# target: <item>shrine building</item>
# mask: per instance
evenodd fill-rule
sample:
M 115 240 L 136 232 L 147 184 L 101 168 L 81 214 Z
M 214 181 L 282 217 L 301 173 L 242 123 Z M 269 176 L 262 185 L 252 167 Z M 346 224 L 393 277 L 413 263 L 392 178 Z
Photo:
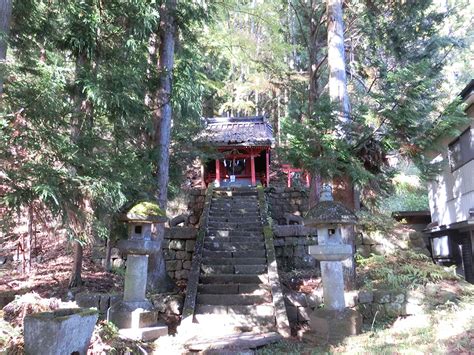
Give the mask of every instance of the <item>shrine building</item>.
M 265 116 L 256 116 L 254 117 L 218 117 L 205 119 L 205 127 L 197 139 L 199 143 L 207 147 L 216 149 L 221 155 L 218 159 L 202 162 L 201 173 L 203 182 L 207 185 L 213 181 L 219 186 L 254 186 L 259 182 L 265 186 L 269 186 L 271 149 L 274 142 L 273 131 Z

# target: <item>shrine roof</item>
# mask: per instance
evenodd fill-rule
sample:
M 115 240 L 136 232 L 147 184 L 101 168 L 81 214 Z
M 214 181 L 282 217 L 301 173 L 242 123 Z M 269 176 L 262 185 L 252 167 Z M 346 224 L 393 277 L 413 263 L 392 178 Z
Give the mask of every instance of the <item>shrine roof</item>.
M 205 127 L 196 140 L 201 143 L 216 146 L 271 146 L 274 142 L 272 126 L 267 121 L 265 116 L 256 116 L 252 117 L 217 117 L 205 119 Z

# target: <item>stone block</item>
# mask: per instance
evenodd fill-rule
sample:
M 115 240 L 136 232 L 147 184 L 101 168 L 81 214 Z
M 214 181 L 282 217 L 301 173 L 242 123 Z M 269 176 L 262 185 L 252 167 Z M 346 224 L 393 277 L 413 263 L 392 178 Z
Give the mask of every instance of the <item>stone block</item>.
M 173 271 L 168 271 L 167 274 L 168 274 L 170 278 L 175 279 L 175 272 Z
M 374 303 L 384 304 L 390 302 L 391 298 L 390 292 L 389 291 L 381 290 L 377 290 L 373 292 Z
M 411 290 L 407 291 L 406 296 L 406 301 L 407 303 L 418 304 L 423 304 L 425 297 L 425 295 L 423 291 L 419 289 L 415 289 L 417 290 Z
M 171 314 L 175 314 L 177 315 L 182 313 L 182 310 L 184 299 L 183 295 L 175 294 L 156 294 L 151 296 L 151 300 L 156 310 L 160 313 Z
M 188 270 L 190 270 L 192 265 L 192 261 L 191 260 L 187 260 L 183 262 L 183 269 Z
M 101 296 L 100 294 L 99 305 L 99 312 L 103 314 L 106 313 L 109 307 L 110 303 L 110 296 L 107 294 L 102 294 Z
M 309 321 L 310 317 L 310 314 L 313 312 L 311 308 L 309 307 L 297 307 L 297 316 L 298 322 L 304 322 Z
M 316 308 L 322 304 L 322 296 L 319 294 L 312 292 L 314 293 L 307 294 L 306 297 L 308 306 L 312 308 Z
M 197 225 L 199 222 L 199 217 L 197 215 L 193 214 L 189 217 L 189 223 L 193 225 Z
M 176 280 L 188 280 L 189 270 L 179 270 L 175 272 L 175 276 Z
M 286 294 L 285 295 L 285 303 L 291 305 L 299 307 L 307 307 L 308 305 L 306 297 L 307 296 L 303 293 L 292 291 Z
M 99 309 L 100 296 L 102 296 L 98 293 L 92 293 L 82 292 L 84 293 L 79 293 L 75 295 L 75 301 L 79 307 L 86 308 L 95 308 Z
M 113 259 L 112 262 L 113 267 L 119 268 L 125 266 L 125 261 L 121 258 L 115 258 L 117 259 Z
M 358 296 L 356 291 L 347 291 L 349 292 L 345 292 L 345 301 L 346 307 L 352 308 L 356 306 Z
M 168 272 L 173 271 L 181 270 L 182 268 L 182 261 L 180 260 L 170 260 L 165 262 L 166 266 L 166 269 Z
M 358 295 L 358 301 L 361 305 L 362 304 L 372 303 L 374 299 L 374 296 L 372 291 L 365 290 L 361 290 Z
M 119 329 L 130 328 L 134 328 L 138 327 L 141 328 L 153 326 L 157 323 L 158 316 L 158 312 L 152 308 L 152 304 L 147 301 L 140 306 L 134 306 L 133 303 L 123 302 L 117 303 L 110 308 L 107 316 L 107 320 L 115 324 Z
M 391 294 L 391 302 L 401 304 L 403 304 L 405 300 L 405 294 L 400 292 L 401 293 L 395 293 L 395 292 Z
M 49 354 L 53 355 L 74 354 L 85 355 L 87 351 L 94 328 L 99 316 L 95 310 L 77 308 L 75 309 L 61 309 L 51 312 L 45 312 L 27 315 L 24 320 L 24 332 L 25 354 Z
M 288 319 L 290 323 L 294 323 L 298 321 L 297 307 L 290 305 L 286 304 L 286 308 Z
M 120 250 L 118 248 L 114 247 L 115 248 L 111 248 L 110 253 L 111 258 L 121 258 L 122 255 L 121 254 Z
M 285 241 L 284 238 L 274 238 L 274 246 L 277 247 L 283 246 L 285 245 Z
M 181 239 L 186 240 L 191 239 L 195 239 L 197 235 L 197 229 L 193 227 L 174 227 L 170 228 L 170 239 L 174 240 L 175 239 Z
M 186 241 L 185 250 L 189 252 L 194 252 L 195 244 L 196 243 L 195 240 L 188 240 Z
M 163 249 L 163 255 L 165 260 L 175 259 L 176 257 L 176 251 L 168 249 Z
M 188 253 L 185 251 L 177 251 L 175 257 L 178 260 L 185 260 Z
M 304 334 L 303 339 L 309 342 L 319 344 L 324 343 L 337 344 L 341 342 L 348 336 L 360 334 L 362 327 L 362 317 L 360 313 L 351 309 L 347 309 L 340 311 L 322 309 L 318 309 L 309 314 L 309 324 L 311 331 Z
M 420 304 L 418 304 L 409 302 L 402 305 L 401 314 L 402 315 L 420 315 L 425 313 L 422 305 Z
M 185 244 L 186 246 L 185 240 L 170 240 L 169 245 L 169 249 L 176 250 L 185 250 Z
M 387 317 L 393 318 L 397 317 L 403 313 L 402 309 L 402 305 L 399 303 L 386 303 L 385 305 L 384 303 L 385 311 Z
M 290 257 L 294 255 L 294 248 L 290 246 L 286 246 L 282 249 L 284 250 L 284 255 L 288 257 Z
M 136 341 L 142 341 L 147 342 L 155 340 L 162 336 L 168 336 L 168 327 L 165 325 L 159 325 L 161 326 L 150 327 L 135 329 L 119 329 L 119 336 L 122 338 L 131 340 Z
M 370 257 L 371 251 L 372 253 L 371 246 L 369 245 L 357 245 L 356 248 L 356 252 L 362 256 L 362 257 L 366 258 Z

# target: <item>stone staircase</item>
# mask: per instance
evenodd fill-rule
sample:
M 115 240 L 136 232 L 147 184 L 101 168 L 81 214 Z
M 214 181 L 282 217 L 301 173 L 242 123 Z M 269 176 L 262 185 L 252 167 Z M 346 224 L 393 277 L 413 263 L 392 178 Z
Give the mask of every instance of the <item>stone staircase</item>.
M 214 188 L 208 199 L 207 212 L 201 244 L 197 249 L 195 268 L 200 268 L 195 280 L 196 297 L 188 295 L 194 287 L 188 283 L 187 300 L 192 306 L 191 317 L 194 323 L 203 329 L 211 327 L 216 330 L 233 329 L 232 331 L 262 333 L 276 331 L 280 331 L 279 318 L 283 313 L 276 308 L 284 308 L 284 303 L 275 302 L 274 290 L 280 290 L 275 262 L 271 268 L 267 256 L 274 256 L 273 244 L 269 245 L 265 238 L 259 194 L 256 188 Z M 288 322 L 284 312 L 283 322 Z

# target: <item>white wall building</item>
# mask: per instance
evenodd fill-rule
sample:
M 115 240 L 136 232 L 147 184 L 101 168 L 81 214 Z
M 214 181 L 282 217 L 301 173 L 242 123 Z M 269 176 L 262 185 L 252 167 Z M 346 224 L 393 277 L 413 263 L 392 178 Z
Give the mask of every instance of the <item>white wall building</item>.
M 466 112 L 471 119 L 465 126 L 459 128 L 462 133 L 454 139 L 448 138 L 441 140 L 442 152 L 433 157 L 433 162 L 442 162 L 442 172 L 428 185 L 431 216 L 432 223 L 427 231 L 431 236 L 432 251 L 434 259 L 441 263 L 455 263 L 462 266 L 466 280 L 474 283 L 473 259 L 474 235 L 474 78 L 461 93 L 461 97 L 467 105 Z

